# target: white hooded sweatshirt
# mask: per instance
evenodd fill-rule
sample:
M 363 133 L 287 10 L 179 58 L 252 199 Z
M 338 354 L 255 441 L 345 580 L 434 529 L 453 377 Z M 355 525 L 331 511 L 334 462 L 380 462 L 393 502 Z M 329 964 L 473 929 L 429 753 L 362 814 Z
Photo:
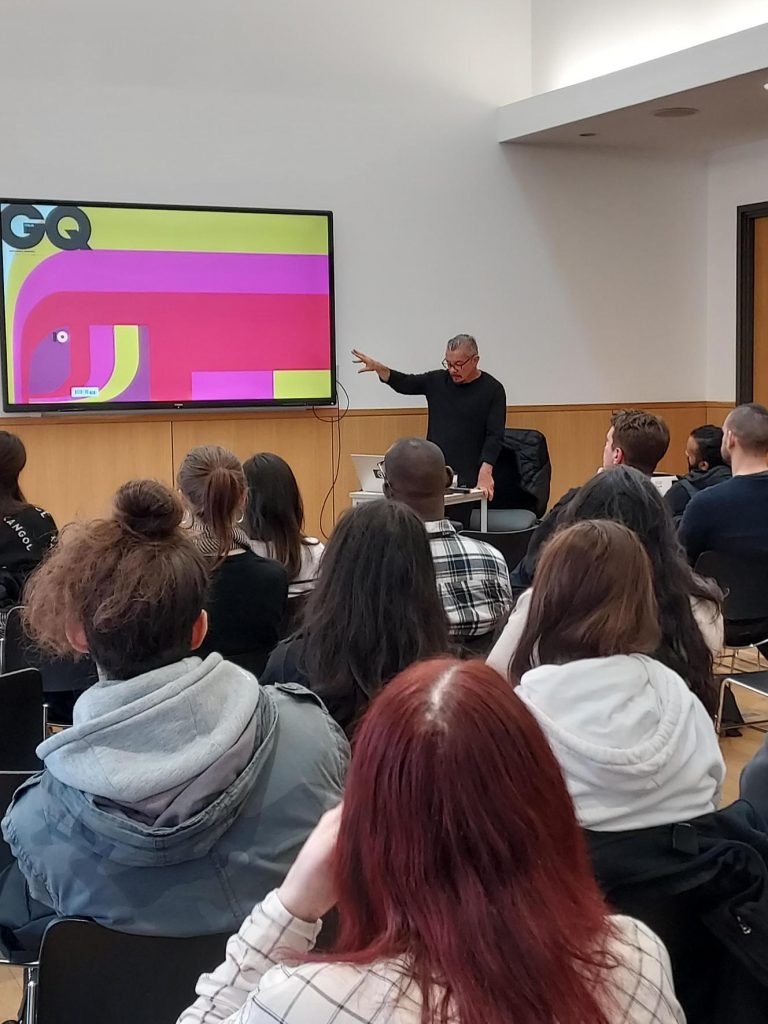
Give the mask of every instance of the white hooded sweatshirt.
M 558 760 L 582 827 L 604 831 L 625 831 L 687 820 L 717 810 L 725 769 L 713 724 L 701 702 L 693 695 L 680 676 L 660 663 L 642 654 L 583 660 L 564 665 L 542 665 L 525 673 L 516 692 L 537 718 Z

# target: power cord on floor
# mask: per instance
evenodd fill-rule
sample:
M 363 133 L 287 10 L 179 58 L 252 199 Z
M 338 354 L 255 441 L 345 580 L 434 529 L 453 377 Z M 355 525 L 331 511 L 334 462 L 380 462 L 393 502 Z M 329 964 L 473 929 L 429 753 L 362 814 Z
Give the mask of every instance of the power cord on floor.
M 347 405 L 342 409 L 338 403 L 331 418 L 327 418 L 319 415 L 316 407 L 312 407 L 313 416 L 319 421 L 331 425 L 331 482 L 322 504 L 319 518 L 320 532 L 322 537 L 327 540 L 333 529 L 336 519 L 335 488 L 340 472 L 341 450 L 341 422 L 348 413 L 350 406 L 350 399 L 347 391 L 341 382 L 337 380 L 337 387 L 343 394 Z M 331 505 L 331 512 L 332 520 L 329 531 L 327 533 L 324 524 L 324 520 L 329 501 Z

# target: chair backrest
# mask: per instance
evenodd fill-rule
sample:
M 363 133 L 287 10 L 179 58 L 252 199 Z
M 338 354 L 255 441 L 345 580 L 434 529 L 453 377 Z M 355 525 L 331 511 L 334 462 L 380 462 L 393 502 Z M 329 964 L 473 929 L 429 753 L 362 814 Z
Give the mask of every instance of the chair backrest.
M 195 997 L 195 985 L 201 973 L 211 970 L 224 960 L 227 935 L 213 935 L 190 938 L 172 938 L 132 935 L 111 930 L 91 921 L 65 918 L 54 921 L 46 930 L 41 947 L 38 986 L 37 1024 L 59 1024 L 63 1022 L 88 1021 L 101 1024 L 135 1024 L 139 1022 L 172 1024 Z
M 501 509 L 489 508 L 487 513 L 488 527 L 488 533 L 503 532 L 517 532 L 528 529 L 536 524 L 536 516 L 534 512 L 528 509 L 519 509 L 509 508 Z M 476 531 L 480 529 L 481 513 L 480 509 L 473 509 L 470 516 L 469 528 Z
M 738 555 L 708 551 L 699 556 L 694 570 L 700 575 L 714 579 L 725 593 L 724 618 L 728 621 L 743 621 L 768 619 L 768 552 L 758 552 Z
M 0 675 L 0 770 L 13 771 L 36 771 L 41 768 L 41 764 L 34 751 L 45 737 L 46 727 L 41 676 L 37 669 L 30 668 Z
M 44 693 L 52 693 L 66 691 L 83 691 L 97 681 L 98 673 L 92 660 L 87 657 L 77 658 L 47 658 L 32 644 L 23 629 L 22 606 L 17 606 L 10 610 L 7 618 L 4 641 L 2 671 L 7 672 L 15 671 L 32 666 L 40 671 Z
M 511 573 L 527 552 L 530 541 L 535 531 L 535 526 L 528 529 L 509 532 L 501 532 L 485 533 L 474 531 L 462 531 L 462 535 L 486 542 L 501 552 Z

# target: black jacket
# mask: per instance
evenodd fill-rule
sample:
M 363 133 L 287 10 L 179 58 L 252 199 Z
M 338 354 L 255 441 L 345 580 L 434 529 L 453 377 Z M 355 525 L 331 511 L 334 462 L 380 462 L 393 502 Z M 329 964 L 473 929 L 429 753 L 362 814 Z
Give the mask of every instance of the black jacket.
M 693 496 L 701 491 L 731 479 L 731 471 L 728 466 L 720 465 L 705 471 L 696 469 L 681 477 L 670 487 L 665 496 L 665 500 L 675 521 L 679 522 L 689 502 Z
M 671 957 L 676 991 L 690 1024 L 764 1024 L 768 1019 L 768 836 L 763 830 L 762 819 L 748 802 L 741 800 L 725 809 L 684 823 L 620 833 L 585 832 L 597 879 L 610 906 L 647 924 L 664 940 Z
M 494 468 L 495 495 L 490 507 L 504 509 L 527 509 L 535 513 L 538 519 L 545 514 L 550 497 L 551 464 L 545 435 L 536 429 L 505 428 L 502 448 Z

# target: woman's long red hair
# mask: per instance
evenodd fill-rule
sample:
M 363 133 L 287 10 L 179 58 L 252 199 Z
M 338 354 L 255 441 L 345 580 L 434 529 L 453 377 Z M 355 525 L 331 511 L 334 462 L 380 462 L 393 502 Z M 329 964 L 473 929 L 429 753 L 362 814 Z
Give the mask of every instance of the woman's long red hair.
M 424 1000 L 423 1022 L 472 1024 L 606 1024 L 605 973 L 611 962 L 604 950 L 609 930 L 608 914 L 591 873 L 587 853 L 559 767 L 537 723 L 506 681 L 482 662 L 442 659 L 418 663 L 401 673 L 376 698 L 358 730 L 346 788 L 336 859 L 340 935 L 330 959 L 361 964 L 405 955 Z

